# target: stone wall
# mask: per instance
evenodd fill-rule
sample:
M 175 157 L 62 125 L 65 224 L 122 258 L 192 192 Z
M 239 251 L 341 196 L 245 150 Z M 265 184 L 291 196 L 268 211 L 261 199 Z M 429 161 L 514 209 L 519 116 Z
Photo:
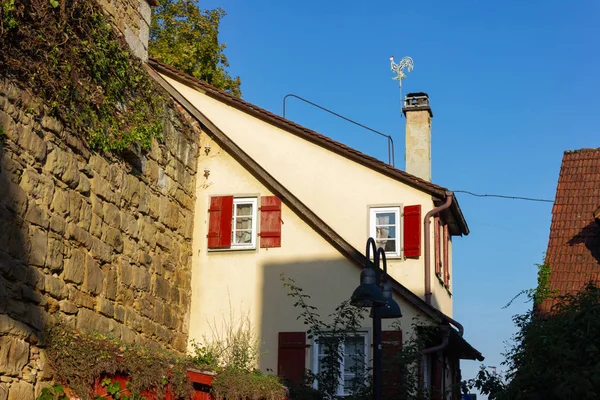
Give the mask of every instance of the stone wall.
M 156 0 L 98 0 L 98 3 L 109 17 L 118 32 L 123 35 L 133 54 L 144 61 L 148 60 L 148 51 L 149 29 L 151 21 L 151 6 L 156 4 Z
M 0 399 L 31 399 L 50 377 L 43 351 L 43 331 L 45 326 L 58 318 L 81 330 L 108 333 L 126 343 L 157 346 L 185 352 L 187 341 L 190 295 L 191 253 L 196 167 L 198 144 L 191 129 L 180 121 L 176 110 L 170 111 L 170 120 L 165 123 L 164 144 L 154 141 L 151 151 L 137 160 L 138 171 L 122 160 L 90 152 L 80 139 L 66 131 L 61 123 L 48 115 L 38 101 L 10 84 L 0 81 L 0 192 Z

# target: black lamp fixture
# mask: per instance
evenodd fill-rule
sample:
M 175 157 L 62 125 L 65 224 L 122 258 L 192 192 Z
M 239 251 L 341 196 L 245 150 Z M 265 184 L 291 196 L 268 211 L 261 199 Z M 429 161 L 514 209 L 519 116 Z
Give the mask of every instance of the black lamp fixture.
M 398 318 L 402 316 L 401 311 L 399 306 L 392 296 L 392 288 L 387 279 L 387 264 L 385 252 L 383 248 L 376 248 L 375 240 L 370 237 L 367 241 L 365 267 L 361 273 L 361 282 L 358 288 L 354 292 L 351 299 L 351 304 L 358 307 L 371 307 L 371 316 L 373 319 L 373 347 L 374 351 L 373 364 L 373 400 L 382 400 L 382 318 Z M 372 248 L 374 255 L 373 268 L 370 264 L 370 252 Z M 380 261 L 383 260 L 383 274 L 380 274 Z M 380 284 L 380 275 L 382 275 Z
M 360 284 L 354 291 L 351 298 L 351 305 L 358 307 L 379 307 L 384 306 L 386 302 L 383 293 L 378 284 L 378 270 L 379 266 L 375 242 L 373 238 L 369 238 L 367 242 L 366 249 L 365 268 L 361 271 Z M 373 250 L 375 258 L 374 268 L 371 267 L 370 258 L 370 252 L 372 248 Z

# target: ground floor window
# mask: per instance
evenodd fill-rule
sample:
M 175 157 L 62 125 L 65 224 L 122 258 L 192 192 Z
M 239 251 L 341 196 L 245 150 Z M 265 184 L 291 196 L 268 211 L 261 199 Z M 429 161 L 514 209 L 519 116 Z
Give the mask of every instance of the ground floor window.
M 338 378 L 337 393 L 338 396 L 346 396 L 351 394 L 359 387 L 365 384 L 367 379 L 366 374 L 368 362 L 368 339 L 366 331 L 357 333 L 347 334 L 336 337 L 331 336 L 315 338 L 313 372 L 319 376 L 326 376 L 328 369 L 334 363 L 338 363 L 340 373 Z M 319 387 L 318 377 L 314 387 Z M 339 356 L 333 354 L 336 348 Z

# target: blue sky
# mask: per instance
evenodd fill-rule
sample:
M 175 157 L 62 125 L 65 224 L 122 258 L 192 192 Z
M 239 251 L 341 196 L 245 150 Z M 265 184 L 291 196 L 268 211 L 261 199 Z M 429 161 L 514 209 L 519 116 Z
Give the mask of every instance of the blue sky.
M 434 114 L 432 133 L 433 181 L 449 189 L 554 199 L 563 150 L 600 146 L 600 124 L 597 117 L 600 106 L 600 42 L 600 3 L 596 1 L 376 1 L 266 1 L 204 0 L 199 4 L 204 8 L 222 7 L 228 14 L 221 24 L 221 41 L 226 42 L 231 74 L 241 76 L 244 99 L 280 115 L 283 95 L 292 92 L 394 137 L 396 144 L 396 167 L 404 167 L 404 121 L 399 114 L 399 89 L 389 69 L 389 56 L 412 56 L 415 67 L 404 82 L 404 92 L 421 91 L 428 92 Z M 504 345 L 514 331 L 511 316 L 530 307 L 519 300 L 508 309 L 501 309 L 517 292 L 536 285 L 536 263 L 541 262 L 547 245 L 552 204 L 480 198 L 459 194 L 458 198 L 471 230 L 471 235 L 454 240 L 454 316 L 466 326 L 466 338 L 486 356 L 485 364 L 500 367 Z M 386 141 L 293 99 L 288 102 L 287 118 L 386 161 Z M 479 363 L 462 364 L 464 378 L 472 377 Z

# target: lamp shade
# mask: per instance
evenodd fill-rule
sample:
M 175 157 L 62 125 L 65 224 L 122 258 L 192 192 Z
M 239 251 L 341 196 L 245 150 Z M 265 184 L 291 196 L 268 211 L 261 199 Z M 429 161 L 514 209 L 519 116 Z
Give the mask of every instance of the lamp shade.
M 393 299 L 392 294 L 392 288 L 390 284 L 386 282 L 382 284 L 381 290 L 385 302 L 382 306 L 377 308 L 377 312 L 380 318 L 398 318 L 402 317 L 401 310 L 397 302 Z M 374 312 L 375 311 L 371 310 L 371 317 L 374 317 Z
M 361 273 L 360 285 L 355 290 L 352 295 L 350 303 L 354 306 L 361 307 L 379 307 L 385 304 L 385 300 L 382 292 L 376 282 L 376 272 L 371 268 L 364 268 Z

